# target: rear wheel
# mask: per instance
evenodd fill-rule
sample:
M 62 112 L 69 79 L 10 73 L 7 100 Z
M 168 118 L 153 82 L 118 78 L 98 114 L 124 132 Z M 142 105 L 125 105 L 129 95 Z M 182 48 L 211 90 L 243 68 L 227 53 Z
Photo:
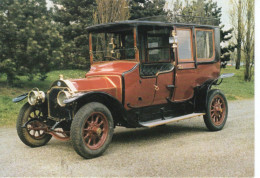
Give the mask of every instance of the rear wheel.
M 43 122 L 41 122 L 42 118 L 44 118 L 44 113 L 39 109 L 27 103 L 21 108 L 21 109 L 19 114 L 17 120 L 16 126 L 18 135 L 22 142 L 27 145 L 31 147 L 37 147 L 42 146 L 48 143 L 52 136 L 46 133 L 47 131 L 47 125 Z M 24 129 L 22 126 L 27 122 L 28 122 Z
M 207 102 L 206 115 L 204 115 L 204 121 L 208 129 L 212 131 L 216 131 L 221 130 L 224 126 L 226 122 L 228 114 L 228 106 L 226 98 L 222 92 L 220 90 L 214 89 L 215 90 L 210 90 L 208 94 Z
M 111 113 L 107 107 L 100 103 L 94 102 L 85 105 L 81 108 L 79 110 L 76 114 L 73 120 L 71 128 L 71 138 L 75 151 L 80 155 L 85 158 L 91 158 L 99 156 L 107 149 L 112 139 L 114 129 L 114 125 L 113 120 Z

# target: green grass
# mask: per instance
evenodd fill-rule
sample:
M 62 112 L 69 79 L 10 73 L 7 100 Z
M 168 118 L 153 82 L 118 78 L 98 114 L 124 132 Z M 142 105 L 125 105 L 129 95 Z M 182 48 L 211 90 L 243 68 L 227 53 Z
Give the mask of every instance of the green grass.
M 6 79 L 4 76 L 0 76 L 0 126 L 8 126 L 6 127 L 14 126 L 20 109 L 27 100 L 17 103 L 12 103 L 12 98 L 27 92 L 31 90 L 32 88 L 37 87 L 41 90 L 46 91 L 55 80 L 59 79 L 59 74 L 63 74 L 65 79 L 72 78 L 84 78 L 86 71 L 78 70 L 61 70 L 59 71 L 53 71 L 48 74 L 48 78 L 44 81 L 39 81 L 37 78 L 32 81 L 28 81 L 26 77 L 20 77 L 20 81 L 16 82 L 17 87 L 8 87 L 6 83 Z M 226 95 L 228 100 L 232 100 L 252 98 L 254 97 L 254 81 L 248 82 L 243 82 L 243 75 L 244 69 L 238 70 L 229 67 L 225 69 L 222 69 L 221 73 L 235 73 L 235 77 L 224 79 L 222 84 L 216 87 L 222 90 Z
M 217 88 L 222 90 L 229 101 L 230 100 L 245 99 L 254 97 L 254 83 L 253 79 L 251 82 L 245 82 L 244 79 L 244 68 L 242 68 L 239 70 L 234 69 L 234 67 L 228 67 L 225 69 L 221 69 L 221 73 L 232 73 L 236 74 L 232 77 L 223 79 L 223 81 L 219 86 L 215 86 L 212 88 Z

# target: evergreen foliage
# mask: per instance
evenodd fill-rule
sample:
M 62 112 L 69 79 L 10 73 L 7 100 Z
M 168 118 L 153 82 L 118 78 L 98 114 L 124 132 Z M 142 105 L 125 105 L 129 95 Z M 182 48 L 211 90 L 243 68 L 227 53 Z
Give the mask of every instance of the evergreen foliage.
M 18 74 L 28 75 L 31 80 L 35 74 L 40 73 L 40 79 L 46 79 L 46 73 L 50 71 L 55 64 L 59 64 L 62 57 L 61 48 L 63 38 L 56 29 L 57 29 L 56 25 L 52 23 L 50 14 L 47 9 L 45 0 L 1 0 L 0 5 L 0 24 L 1 28 L 0 33 L 0 74 L 6 74 L 9 84 L 12 84 Z
M 64 39 L 63 50 L 64 60 L 63 58 L 62 64 L 63 68 L 80 68 L 85 69 L 89 67 L 89 62 L 88 35 L 86 29 L 88 26 L 93 24 L 93 16 L 96 6 L 95 0 L 53 0 L 54 6 L 54 11 L 53 18 L 56 23 L 59 24 L 59 31 L 62 35 Z
M 130 10 L 130 20 L 146 17 L 156 16 L 161 15 L 167 15 L 167 13 L 164 9 L 165 3 L 167 1 L 163 0 L 130 0 L 129 4 Z

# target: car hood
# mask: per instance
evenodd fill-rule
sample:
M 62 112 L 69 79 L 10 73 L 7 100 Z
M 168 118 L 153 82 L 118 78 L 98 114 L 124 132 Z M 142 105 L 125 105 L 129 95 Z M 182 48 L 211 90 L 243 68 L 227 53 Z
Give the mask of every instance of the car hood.
M 100 63 L 92 65 L 90 70 L 86 75 L 86 77 L 96 75 L 122 75 L 122 73 L 123 73 L 130 70 L 135 66 L 139 63 L 138 62 L 132 61 L 114 61 L 110 62 Z
M 92 66 L 91 67 L 90 71 L 86 74 L 86 78 L 80 79 L 71 79 L 69 83 L 73 84 L 75 91 L 80 92 L 89 92 L 93 91 L 98 92 L 103 92 L 115 97 L 116 98 L 120 101 L 122 100 L 122 74 L 127 71 L 131 70 L 135 66 L 139 63 L 136 62 L 110 62 L 106 63 L 96 64 Z

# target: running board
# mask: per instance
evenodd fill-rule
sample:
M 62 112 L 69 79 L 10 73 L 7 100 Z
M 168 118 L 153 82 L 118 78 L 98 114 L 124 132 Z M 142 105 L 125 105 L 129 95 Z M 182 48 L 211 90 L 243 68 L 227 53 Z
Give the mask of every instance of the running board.
M 167 124 L 172 122 L 176 122 L 178 121 L 187 119 L 199 116 L 205 115 L 205 113 L 194 113 L 190 114 L 177 117 L 172 117 L 174 118 L 169 117 L 165 117 L 165 120 L 159 119 L 151 121 L 141 122 L 139 124 L 144 127 L 149 127 L 149 128 L 161 125 Z

